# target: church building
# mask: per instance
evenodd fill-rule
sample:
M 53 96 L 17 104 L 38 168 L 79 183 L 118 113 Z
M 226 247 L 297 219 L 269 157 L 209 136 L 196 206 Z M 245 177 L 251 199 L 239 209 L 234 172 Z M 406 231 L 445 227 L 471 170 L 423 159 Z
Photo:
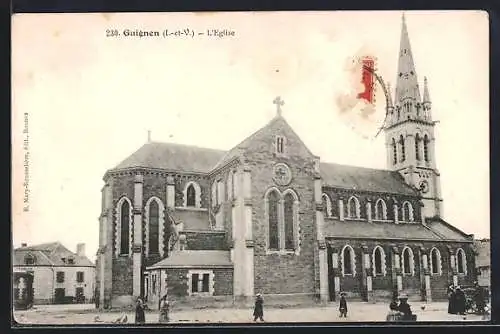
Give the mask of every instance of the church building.
M 323 162 L 307 148 L 281 114 L 282 100 L 276 98 L 277 114 L 269 123 L 229 151 L 149 141 L 115 167 L 105 172 L 100 221 L 100 239 L 96 267 L 96 288 L 101 307 L 107 308 L 128 305 L 141 295 L 152 307 L 157 307 L 159 299 L 167 293 L 170 299 L 203 301 L 246 300 L 261 292 L 267 300 L 304 299 L 326 302 L 337 300 L 340 292 L 346 292 L 350 299 L 367 301 L 390 298 L 393 293 L 406 293 L 411 300 L 445 300 L 448 284 L 470 285 L 475 279 L 473 237 L 445 222 L 435 151 L 434 121 L 426 78 L 422 93 L 417 78 L 405 21 L 403 17 L 396 90 L 387 107 L 388 116 L 384 129 L 386 139 L 387 169 L 373 169 Z

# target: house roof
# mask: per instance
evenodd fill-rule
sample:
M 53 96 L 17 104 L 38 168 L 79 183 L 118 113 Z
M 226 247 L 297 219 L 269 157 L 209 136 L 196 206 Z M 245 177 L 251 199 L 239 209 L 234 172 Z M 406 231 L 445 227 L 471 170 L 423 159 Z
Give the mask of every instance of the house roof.
M 148 142 L 127 158 L 117 165 L 114 169 L 122 169 L 138 167 L 149 168 L 154 168 L 180 171 L 205 173 L 210 171 L 215 164 L 219 161 L 226 152 L 219 150 L 187 145 L 168 143 L 152 142 Z
M 358 238 L 371 239 L 394 239 L 417 240 L 423 240 L 442 241 L 447 240 L 468 241 L 464 238 L 449 239 L 448 236 L 443 236 L 437 233 L 431 228 L 419 223 L 402 223 L 396 224 L 389 222 L 346 221 L 342 221 L 335 219 L 325 219 L 325 237 L 332 237 Z
M 474 243 L 477 252 L 476 259 L 476 266 L 479 267 L 490 267 L 491 265 L 491 243 L 489 239 L 485 239 L 483 240 L 475 240 Z
M 30 266 L 43 266 L 47 265 L 54 266 L 95 266 L 86 256 L 78 256 L 76 253 L 72 252 L 59 242 L 53 242 L 51 243 L 47 243 L 24 247 L 16 248 L 14 251 L 13 261 L 14 259 L 14 265 L 21 266 L 25 266 L 25 257 L 30 254 L 35 256 L 36 260 L 35 264 Z M 74 262 L 70 264 L 62 259 L 72 258 Z
M 188 267 L 194 268 L 213 267 L 233 267 L 230 256 L 230 251 L 210 250 L 182 250 L 180 251 L 174 251 L 171 255 L 148 268 L 149 269 Z
M 323 180 L 323 184 L 327 186 L 351 189 L 377 192 L 402 194 L 412 196 L 417 196 L 417 192 L 404 182 L 403 178 L 398 172 L 394 171 L 385 170 L 343 165 L 331 163 L 321 163 L 320 168 L 321 176 Z

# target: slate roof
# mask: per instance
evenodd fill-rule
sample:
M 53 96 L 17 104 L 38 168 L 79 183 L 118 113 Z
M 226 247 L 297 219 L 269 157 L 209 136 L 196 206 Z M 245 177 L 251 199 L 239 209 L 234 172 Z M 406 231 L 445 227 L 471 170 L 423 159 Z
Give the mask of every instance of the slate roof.
M 226 152 L 224 151 L 187 145 L 168 143 L 150 142 L 145 144 L 130 156 L 117 165 L 114 169 L 121 169 L 137 167 L 152 168 L 180 171 L 205 173 L 210 171 L 215 164 L 219 161 Z
M 404 223 L 396 224 L 389 222 L 344 221 L 333 219 L 325 219 L 325 237 L 332 237 L 358 238 L 373 239 L 394 239 L 417 240 L 424 240 L 441 241 L 446 240 L 469 241 L 463 237 L 449 240 L 448 236 L 444 236 L 437 233 L 431 228 L 419 223 Z
M 181 251 L 174 251 L 170 256 L 147 268 L 147 269 L 162 268 L 168 268 L 189 267 L 193 268 L 216 267 L 233 267 L 230 256 L 230 251 L 210 250 L 183 250 Z
M 333 187 L 387 193 L 394 193 L 412 196 L 417 196 L 417 192 L 404 182 L 403 178 L 398 172 L 393 171 L 352 166 L 329 163 L 320 163 L 320 169 L 321 175 L 324 185 Z
M 482 240 L 475 240 L 474 244 L 477 252 L 476 259 L 476 265 L 478 268 L 485 267 L 490 267 L 491 265 L 491 243 L 489 239 L 486 239 Z
M 24 261 L 26 255 L 31 254 L 36 257 L 36 264 L 28 266 L 39 266 L 43 265 L 58 266 L 92 266 L 90 267 L 96 266 L 85 256 L 78 256 L 76 253 L 72 252 L 59 242 L 54 242 L 48 243 L 24 247 L 16 248 L 13 255 L 14 265 L 20 266 L 24 266 L 26 265 Z M 74 261 L 73 265 L 63 261 L 63 258 L 67 259 L 72 257 Z
M 283 117 L 277 115 L 266 125 L 245 139 L 229 151 L 218 150 L 193 146 L 169 143 L 150 142 L 145 144 L 134 153 L 119 164 L 113 169 L 122 169 L 139 167 L 191 172 L 207 173 L 221 166 L 242 154 L 249 145 L 258 135 L 277 122 L 284 122 L 280 126 L 286 126 L 293 134 L 299 138 Z M 374 169 L 329 163 L 321 163 L 321 175 L 326 186 L 385 193 L 392 193 L 413 196 L 418 196 L 416 190 L 407 185 L 402 177 L 398 172 L 379 169 Z M 309 153 L 313 154 L 306 148 Z

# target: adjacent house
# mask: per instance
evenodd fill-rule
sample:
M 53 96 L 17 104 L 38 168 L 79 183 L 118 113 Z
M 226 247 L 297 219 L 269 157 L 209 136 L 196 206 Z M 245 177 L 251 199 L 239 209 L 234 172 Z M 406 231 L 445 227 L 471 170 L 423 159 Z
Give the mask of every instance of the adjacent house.
M 90 303 L 93 299 L 95 272 L 95 266 L 85 254 L 85 244 L 81 243 L 77 245 L 76 253 L 72 252 L 59 242 L 54 242 L 30 246 L 24 244 L 19 248 L 14 249 L 13 262 L 13 271 L 16 273 L 24 273 L 32 275 L 31 292 L 26 292 L 27 287 L 24 279 L 13 279 L 13 285 L 14 293 L 13 295 L 14 301 L 22 298 L 27 295 L 32 295 L 33 304 Z
M 490 246 L 491 244 L 490 239 L 480 239 L 475 241 L 476 255 L 476 259 L 477 279 L 479 284 L 484 287 L 490 287 L 491 281 L 490 283 L 491 277 L 491 269 Z

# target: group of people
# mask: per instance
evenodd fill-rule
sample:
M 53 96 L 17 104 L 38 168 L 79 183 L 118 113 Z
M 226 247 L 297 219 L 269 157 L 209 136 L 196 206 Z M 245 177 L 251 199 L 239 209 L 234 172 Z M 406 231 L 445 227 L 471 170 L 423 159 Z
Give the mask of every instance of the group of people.
M 170 320 L 169 316 L 171 303 L 168 300 L 167 295 L 165 295 L 160 299 L 159 308 L 160 312 L 159 313 L 159 323 L 168 323 Z M 136 303 L 135 316 L 135 324 L 145 324 L 145 310 L 147 307 L 141 298 L 138 298 Z
M 464 292 L 460 286 L 454 286 L 453 284 L 449 286 L 447 291 L 449 304 L 448 305 L 448 314 L 454 314 L 465 315 L 468 308 L 472 308 L 471 306 L 472 301 L 474 302 L 476 307 L 475 310 L 477 314 L 484 314 L 485 310 L 486 302 L 486 298 L 484 290 L 478 283 L 479 282 L 474 282 L 474 288 L 472 298 L 468 301 L 466 296 Z
M 411 307 L 408 303 L 408 296 L 404 294 L 398 296 L 398 294 L 394 293 L 392 300 L 389 306 L 389 312 L 386 318 L 387 321 L 412 321 L 416 320 L 412 312 Z

